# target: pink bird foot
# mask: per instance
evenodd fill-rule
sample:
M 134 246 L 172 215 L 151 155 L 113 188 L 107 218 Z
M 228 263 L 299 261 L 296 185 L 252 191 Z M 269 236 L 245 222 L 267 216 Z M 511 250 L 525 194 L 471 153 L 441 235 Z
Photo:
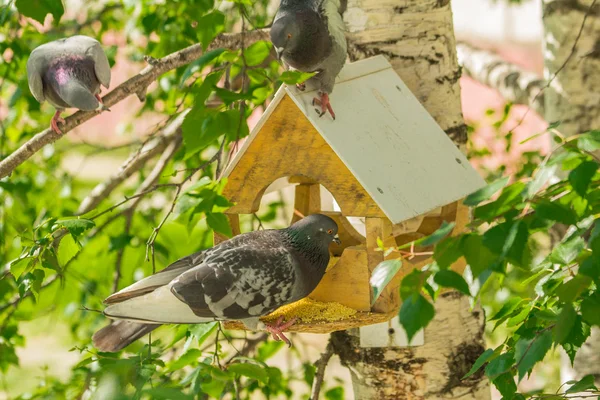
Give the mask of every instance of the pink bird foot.
M 99 94 L 96 94 L 95 97 L 99 102 L 100 104 L 104 104 L 103 103 L 102 99 Z
M 266 324 L 266 331 L 272 334 L 273 338 L 277 341 L 283 340 L 290 348 L 292 345 L 290 341 L 283 333 L 283 331 L 289 328 L 297 321 L 296 316 L 287 322 L 283 323 L 283 316 L 281 316 L 276 322 L 275 324 Z
M 317 105 L 321 107 L 321 111 L 320 112 L 317 108 L 316 110 L 318 114 L 319 112 L 319 117 L 321 117 L 328 111 L 334 120 L 336 119 L 335 114 L 330 103 L 328 94 L 324 92 L 320 92 L 320 98 L 314 98 L 312 102 L 313 106 Z
M 60 111 L 56 111 L 51 121 L 51 126 L 54 131 L 59 134 L 62 134 L 62 132 L 58 126 L 58 122 L 62 123 L 62 124 L 66 123 L 64 119 L 60 117 Z

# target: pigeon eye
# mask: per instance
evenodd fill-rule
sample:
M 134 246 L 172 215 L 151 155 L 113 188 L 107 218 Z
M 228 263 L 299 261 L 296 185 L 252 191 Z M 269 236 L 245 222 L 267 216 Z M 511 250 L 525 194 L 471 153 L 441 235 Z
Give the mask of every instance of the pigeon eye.
M 332 234 L 334 232 L 332 231 L 334 230 L 331 229 L 327 230 L 328 235 L 329 234 Z

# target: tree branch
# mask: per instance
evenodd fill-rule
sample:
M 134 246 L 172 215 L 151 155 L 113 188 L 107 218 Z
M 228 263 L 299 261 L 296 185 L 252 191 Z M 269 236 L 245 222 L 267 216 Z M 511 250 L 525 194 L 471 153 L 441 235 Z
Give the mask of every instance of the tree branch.
M 159 133 L 156 138 L 145 145 L 138 151 L 134 152 L 130 156 L 121 166 L 119 170 L 107 180 L 97 185 L 81 203 L 77 211 L 78 215 L 84 214 L 96 208 L 101 201 L 107 198 L 116 187 L 136 172 L 143 168 L 148 161 L 164 151 L 175 138 L 181 134 L 181 126 L 186 115 L 189 111 L 189 109 L 182 112 Z
M 457 56 L 465 74 L 480 83 L 495 89 L 508 101 L 514 104 L 520 104 L 529 106 L 541 115 L 544 115 L 544 97 L 542 91 L 546 85 L 545 81 L 535 73 L 528 71 L 517 65 L 506 61 L 498 55 L 491 51 L 478 48 L 460 41 L 457 45 Z
M 321 388 L 324 378 L 325 370 L 333 354 L 333 347 L 330 339 L 324 353 L 322 353 L 320 358 L 315 364 L 317 369 L 313 383 L 312 387 L 310 400 L 318 400 Z
M 159 59 L 154 60 L 139 73 L 118 86 L 101 99 L 107 107 L 112 106 L 135 93 L 140 99 L 144 99 L 148 86 L 162 74 L 190 63 L 200 57 L 203 53 L 200 43 L 188 47 Z M 97 115 L 96 111 L 78 111 L 65 119 L 65 123 L 61 128 L 63 135 L 57 133 L 49 127 L 37 134 L 0 162 L 0 179 L 9 175 L 20 165 L 31 157 L 45 146 L 63 137 L 66 133 Z M 240 47 L 241 33 L 227 34 L 219 35 L 207 49 L 224 48 L 236 48 Z M 249 43 L 268 38 L 267 30 L 262 29 L 244 33 L 244 40 Z

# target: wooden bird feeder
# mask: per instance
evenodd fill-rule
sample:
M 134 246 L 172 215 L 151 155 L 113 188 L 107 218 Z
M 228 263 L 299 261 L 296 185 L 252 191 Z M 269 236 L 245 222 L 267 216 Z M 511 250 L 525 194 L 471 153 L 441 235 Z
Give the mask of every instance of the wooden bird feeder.
M 234 235 L 240 233 L 239 214 L 251 214 L 258 211 L 263 194 L 269 185 L 277 179 L 287 176 L 290 184 L 295 184 L 295 209 L 303 215 L 321 212 L 337 221 L 342 245 L 331 244 L 332 261 L 322 281 L 308 298 L 321 302 L 335 302 L 356 311 L 354 315 L 338 319 L 325 315 L 324 320 L 297 323 L 289 331 L 324 333 L 388 321 L 397 313 L 400 303 L 398 288 L 401 276 L 430 262 L 428 254 L 404 262 L 402 268 L 372 307 L 369 279 L 372 271 L 385 257 L 378 249 L 377 239 L 381 237 L 386 247 L 401 245 L 430 234 L 439 228 L 443 221 L 455 222 L 454 235 L 464 229 L 468 221 L 468 209 L 460 202 L 466 195 L 484 186 L 485 182 L 410 91 L 383 56 L 379 56 L 346 65 L 338 77 L 331 101 L 338 119 L 334 120 L 327 114 L 320 118 L 311 103 L 316 91 L 308 87 L 303 93 L 294 87 L 282 86 L 249 136 L 224 173 L 228 180 L 223 194 L 235 204 L 226 211 Z M 341 212 L 325 212 L 321 211 L 320 184 L 330 191 L 340 208 Z M 357 232 L 346 217 L 365 217 L 366 237 Z M 242 324 L 231 322 L 225 325 L 230 328 L 241 328 Z M 398 258 L 400 253 L 394 252 L 386 258 Z M 215 243 L 225 239 L 217 234 Z M 418 248 L 419 253 L 432 249 Z M 464 265 L 455 267 L 460 273 Z M 291 223 L 301 218 L 295 215 Z

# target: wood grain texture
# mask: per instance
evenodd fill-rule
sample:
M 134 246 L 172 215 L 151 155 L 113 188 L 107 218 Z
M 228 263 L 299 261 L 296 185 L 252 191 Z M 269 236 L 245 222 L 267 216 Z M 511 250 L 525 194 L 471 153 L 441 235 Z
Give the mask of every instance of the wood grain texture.
M 385 215 L 341 160 L 312 125 L 300 112 L 289 96 L 285 95 L 271 112 L 269 117 L 254 135 L 248 139 L 236 157 L 232 165 L 223 173 L 228 179 L 223 195 L 236 204 L 225 212 L 232 214 L 248 214 L 258 211 L 263 193 L 270 183 L 281 177 L 290 176 L 303 176 L 318 182 L 331 192 L 340 206 L 343 214 L 350 216 L 381 216 Z
M 308 297 L 321 302 L 336 302 L 359 311 L 370 311 L 370 301 L 371 297 L 369 281 L 369 271 L 367 267 L 367 252 L 365 247 L 354 246 L 346 248 L 341 256 L 338 260 L 327 272 L 315 290 Z
M 312 183 L 308 184 L 302 184 L 296 185 L 295 190 L 294 211 L 291 222 L 292 224 L 303 218 L 302 216 L 308 216 L 308 215 L 320 212 L 321 206 L 320 185 Z

